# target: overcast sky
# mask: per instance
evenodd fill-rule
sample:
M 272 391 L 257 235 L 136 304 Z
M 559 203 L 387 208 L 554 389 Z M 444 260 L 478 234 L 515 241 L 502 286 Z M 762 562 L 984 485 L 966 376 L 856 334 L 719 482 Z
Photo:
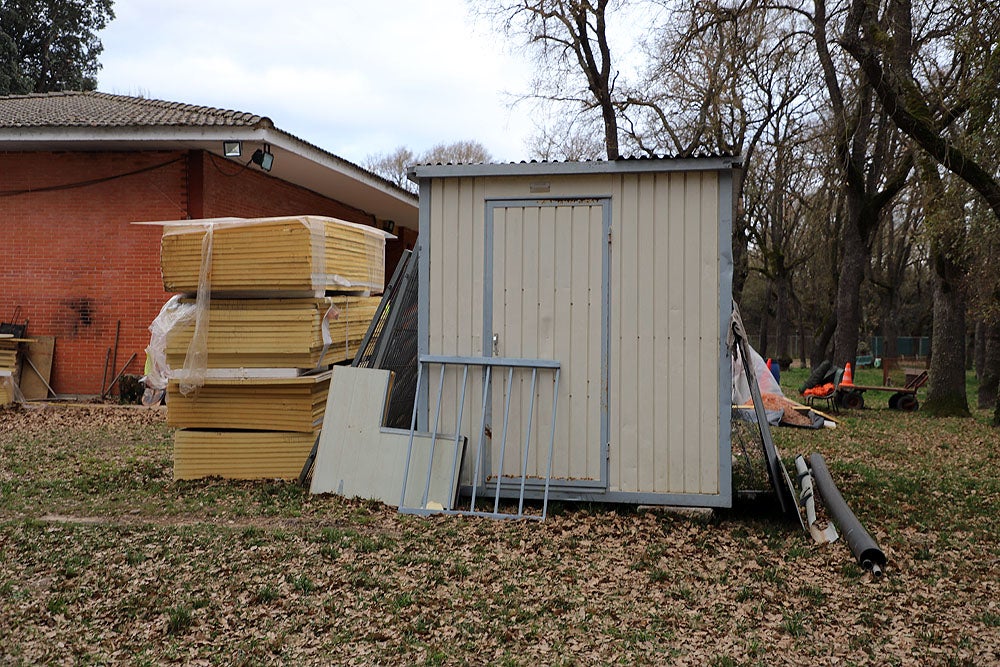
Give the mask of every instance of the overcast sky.
M 116 19 L 99 35 L 104 45 L 97 85 L 100 91 L 244 111 L 270 117 L 277 127 L 344 158 L 360 163 L 370 154 L 388 152 L 403 144 L 418 153 L 437 143 L 470 139 L 480 141 L 498 161 L 518 161 L 529 157 L 524 143 L 534 129 L 524 110 L 509 110 L 510 95 L 527 91 L 531 70 L 523 58 L 508 54 L 501 36 L 470 17 L 464 0 L 116 0 Z

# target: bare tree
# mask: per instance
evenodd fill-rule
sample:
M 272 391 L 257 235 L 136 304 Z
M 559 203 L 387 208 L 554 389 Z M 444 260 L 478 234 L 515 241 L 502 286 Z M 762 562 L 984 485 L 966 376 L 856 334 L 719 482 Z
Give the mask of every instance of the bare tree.
M 440 163 L 471 164 L 486 163 L 492 160 L 491 154 L 480 142 L 472 140 L 466 140 L 450 143 L 438 143 L 420 155 L 419 161 L 425 163 Z
M 609 14 L 627 4 L 621 0 L 484 0 L 478 3 L 483 13 L 488 14 L 510 37 L 517 37 L 535 52 L 544 75 L 536 78 L 534 95 L 540 99 L 567 103 L 584 112 L 597 111 L 601 119 L 606 157 L 612 160 L 620 157 L 618 119 L 615 101 L 615 82 L 618 72 L 613 69 L 607 22 Z M 579 76 L 583 75 L 583 85 L 578 86 Z
M 535 159 L 551 161 L 563 160 L 574 161 L 597 160 L 605 154 L 605 146 L 601 138 L 601 130 L 595 127 L 593 119 L 583 115 L 565 116 L 558 116 L 538 126 L 536 134 L 529 140 L 529 155 Z
M 417 192 L 417 186 L 407 178 L 407 169 L 414 164 L 439 163 L 474 164 L 492 161 L 491 153 L 480 143 L 473 140 L 464 140 L 451 143 L 440 143 L 418 155 L 407 147 L 401 146 L 388 153 L 370 155 L 365 158 L 363 166 L 370 171 L 386 179 L 399 187 L 413 192 Z
M 374 154 L 367 156 L 363 162 L 363 166 L 370 171 L 386 179 L 399 187 L 413 191 L 416 190 L 406 176 L 408 167 L 419 162 L 411 149 L 401 146 L 388 153 Z

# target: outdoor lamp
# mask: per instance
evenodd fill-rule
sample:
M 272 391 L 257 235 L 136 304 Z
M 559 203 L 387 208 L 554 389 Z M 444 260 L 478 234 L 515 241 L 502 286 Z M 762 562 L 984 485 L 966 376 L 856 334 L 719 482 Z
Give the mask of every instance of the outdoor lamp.
M 274 157 L 266 143 L 263 149 L 257 149 L 252 156 L 251 162 L 258 164 L 264 172 L 268 172 L 271 170 L 273 163 Z
M 241 141 L 223 141 L 223 151 L 225 157 L 241 157 Z

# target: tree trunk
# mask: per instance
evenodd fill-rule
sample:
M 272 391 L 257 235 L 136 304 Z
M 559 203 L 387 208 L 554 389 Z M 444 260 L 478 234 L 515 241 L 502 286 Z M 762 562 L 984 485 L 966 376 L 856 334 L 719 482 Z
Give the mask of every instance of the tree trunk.
M 776 277 L 775 284 L 776 310 L 775 314 L 776 332 L 774 351 L 771 356 L 779 361 L 782 367 L 787 367 L 790 363 L 791 358 L 790 345 L 791 330 L 793 325 L 791 309 L 791 276 L 786 273 Z
M 981 364 L 978 368 L 980 375 L 980 382 L 978 392 L 978 408 L 987 409 L 997 404 L 1000 393 L 998 389 L 1000 385 L 1000 318 L 988 324 L 981 322 L 976 331 L 982 335 L 977 336 L 977 348 L 978 346 L 978 338 L 982 337 L 983 356 Z
M 844 227 L 843 254 L 840 265 L 840 276 L 835 306 L 836 324 L 833 359 L 835 365 L 843 367 L 848 363 L 854 364 L 857 354 L 861 321 L 860 291 L 869 257 L 868 248 L 859 231 L 860 203 L 856 194 L 848 193 L 848 218 Z
M 987 326 L 984 320 L 981 318 L 976 321 L 974 339 L 974 368 L 977 381 L 981 382 L 983 375 L 983 370 L 985 361 L 987 330 Z
M 743 292 L 749 273 L 748 262 L 746 222 L 745 217 L 734 219 L 734 227 L 732 231 L 732 249 L 733 263 L 732 294 L 734 302 L 741 303 Z
M 769 340 L 770 316 L 770 299 L 773 291 L 768 288 L 760 317 L 760 326 L 757 349 L 758 354 L 765 358 L 768 354 Z
M 929 388 L 924 410 L 933 416 L 970 416 L 966 391 L 965 362 L 965 302 L 964 295 L 956 279 L 959 269 L 954 263 L 932 250 L 932 260 L 935 266 L 934 278 L 934 315 Z
M 831 316 L 826 319 L 821 329 L 814 338 L 814 343 L 810 357 L 810 364 L 811 368 L 815 368 L 828 358 L 827 351 L 830 342 L 834 335 L 837 326 L 836 319 Z

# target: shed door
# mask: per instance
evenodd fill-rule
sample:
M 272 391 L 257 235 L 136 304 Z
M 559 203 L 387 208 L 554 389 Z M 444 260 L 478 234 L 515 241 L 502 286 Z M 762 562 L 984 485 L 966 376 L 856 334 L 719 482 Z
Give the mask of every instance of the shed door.
M 552 477 L 574 486 L 607 489 L 608 323 L 608 297 L 610 201 L 605 199 L 498 201 L 488 203 L 486 219 L 487 233 L 486 320 L 484 331 L 488 356 L 551 359 L 561 362 Z M 531 373 L 515 374 L 503 475 L 519 476 L 521 470 L 520 447 L 510 444 L 525 442 L 526 421 L 514 418 L 529 411 Z M 533 444 L 528 459 L 528 477 L 544 477 L 546 470 L 552 410 L 550 386 L 537 389 L 531 427 Z M 492 451 L 498 451 L 505 406 L 501 403 L 508 376 L 499 369 L 493 380 L 491 413 Z

